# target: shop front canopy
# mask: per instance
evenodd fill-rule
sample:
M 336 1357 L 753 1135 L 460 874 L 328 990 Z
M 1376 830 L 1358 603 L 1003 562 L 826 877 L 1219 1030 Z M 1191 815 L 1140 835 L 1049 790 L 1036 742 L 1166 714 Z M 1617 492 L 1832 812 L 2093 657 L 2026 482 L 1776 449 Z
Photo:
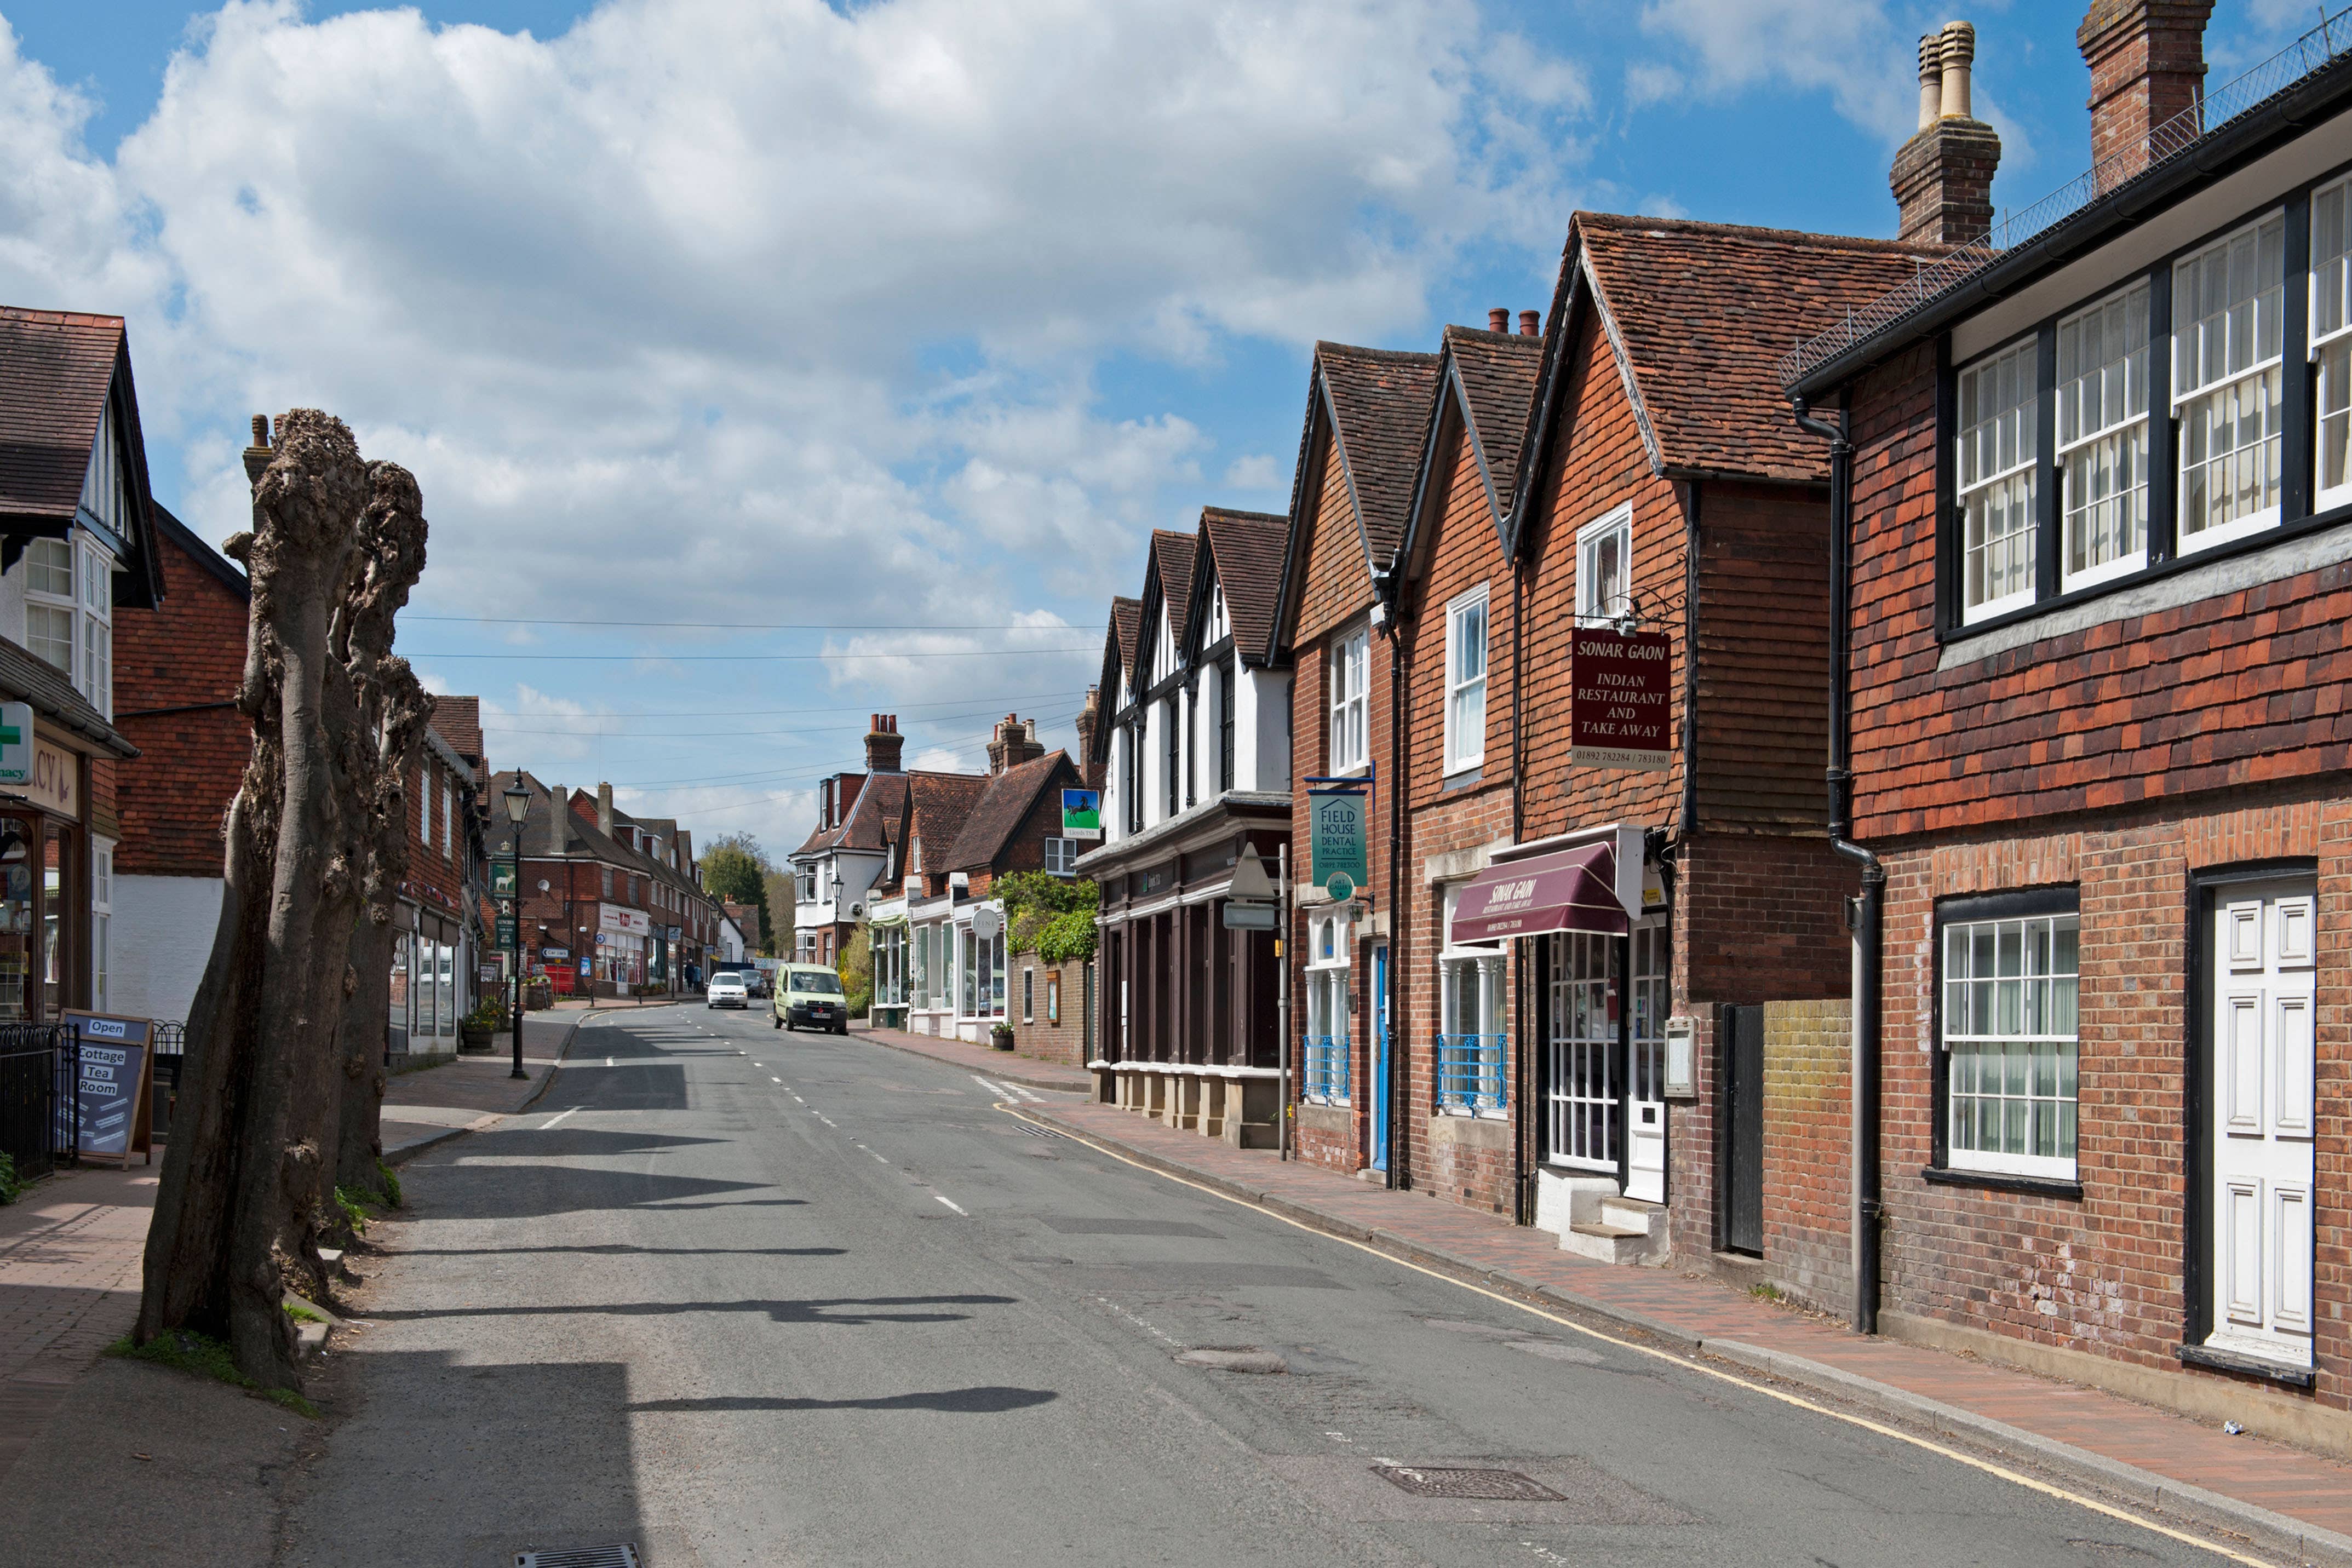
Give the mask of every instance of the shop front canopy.
M 1480 943 L 1563 932 L 1622 936 L 1642 909 L 1643 834 L 1641 829 L 1609 828 L 1574 834 L 1554 843 L 1528 846 L 1512 859 L 1498 859 L 1463 889 L 1447 935 L 1453 943 Z

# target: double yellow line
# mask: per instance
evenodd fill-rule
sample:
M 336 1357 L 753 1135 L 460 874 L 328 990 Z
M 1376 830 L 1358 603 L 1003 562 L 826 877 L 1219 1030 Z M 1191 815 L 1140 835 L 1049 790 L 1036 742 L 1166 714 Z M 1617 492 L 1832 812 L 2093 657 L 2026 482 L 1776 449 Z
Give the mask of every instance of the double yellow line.
M 998 1102 L 994 1108 L 1033 1125 L 1047 1127 L 1116 1160 L 1175 1184 L 1268 1217 L 1320 1238 L 1336 1242 L 1537 1317 L 1595 1341 L 1729 1384 L 1790 1406 L 1916 1448 L 2038 1493 L 2166 1537 L 2250 1568 L 2275 1568 L 2274 1559 L 2258 1558 L 1915 1434 L 1656 1347 L 1607 1333 L 1528 1302 L 1412 1261 L 1373 1245 L 1312 1226 L 1213 1186 L 1175 1175 L 1062 1125 L 1043 1122 L 1012 1103 Z

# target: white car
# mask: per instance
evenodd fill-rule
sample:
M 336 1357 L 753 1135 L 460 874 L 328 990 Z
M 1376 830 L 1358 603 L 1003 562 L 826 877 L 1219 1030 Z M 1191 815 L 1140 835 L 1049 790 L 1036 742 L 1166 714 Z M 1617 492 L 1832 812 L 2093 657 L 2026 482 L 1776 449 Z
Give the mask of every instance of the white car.
M 729 972 L 713 976 L 706 990 L 706 1007 L 711 1009 L 722 1007 L 745 1008 L 748 1004 L 748 994 L 744 980 L 740 973 Z

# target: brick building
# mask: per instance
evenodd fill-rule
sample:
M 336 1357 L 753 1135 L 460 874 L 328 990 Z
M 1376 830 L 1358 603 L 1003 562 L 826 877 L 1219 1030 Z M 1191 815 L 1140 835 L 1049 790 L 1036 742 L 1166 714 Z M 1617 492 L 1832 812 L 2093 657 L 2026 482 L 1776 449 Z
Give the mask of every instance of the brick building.
M 1885 1332 L 1967 1349 L 2341 1450 L 2352 1449 L 2352 1197 L 2347 1164 L 2352 810 L 2343 625 L 2352 608 L 2352 60 L 2324 30 L 2236 84 L 2202 91 L 2204 4 L 2100 0 L 2075 35 L 2091 73 L 2095 169 L 2061 222 L 1968 248 L 1790 358 L 1787 384 L 1832 455 L 1850 600 L 1838 689 L 1851 706 L 1852 807 L 1836 821 L 1874 860 L 1862 917 L 1861 1230 L 1855 1309 Z
M 246 574 L 158 504 L 152 515 L 164 595 L 152 614 L 121 617 L 114 633 L 117 726 L 140 749 L 140 758 L 117 765 L 122 838 L 115 849 L 110 1004 L 126 1014 L 184 1021 L 211 952 L 224 887 L 223 825 L 250 752 L 250 727 L 234 705 L 245 662 L 250 596 Z
M 1397 672 L 1387 579 L 1411 507 L 1417 450 L 1435 387 L 1438 355 L 1317 344 L 1280 573 L 1275 640 L 1288 648 L 1298 674 L 1291 702 L 1291 842 L 1308 859 L 1315 780 L 1341 781 L 1364 792 L 1367 876 L 1351 896 L 1335 904 L 1304 864 L 1297 868 L 1291 989 L 1299 1049 L 1296 1146 L 1301 1158 L 1347 1170 L 1391 1168 L 1390 956 L 1396 881 L 1391 852 L 1398 839 L 1397 732 L 1391 721 Z
M 519 779 L 530 799 L 520 833 L 519 930 L 530 974 L 549 977 L 557 994 L 631 995 L 648 989 L 676 989 L 685 984 L 683 963 L 704 964 L 719 931 L 720 908 L 698 885 L 686 836 L 674 829 L 667 837 L 614 808 L 610 784 L 600 784 L 594 795 L 542 784 L 528 772 L 496 775 L 489 793 L 499 797 Z M 501 854 L 509 831 L 502 822 L 499 830 Z M 681 946 L 704 957 L 682 958 Z

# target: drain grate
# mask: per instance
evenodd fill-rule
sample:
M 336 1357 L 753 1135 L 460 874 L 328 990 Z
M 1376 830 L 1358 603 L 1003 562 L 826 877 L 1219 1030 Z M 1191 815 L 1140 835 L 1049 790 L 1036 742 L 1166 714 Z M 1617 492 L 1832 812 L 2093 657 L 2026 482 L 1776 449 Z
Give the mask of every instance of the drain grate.
M 1417 1496 L 1470 1500 L 1537 1501 L 1566 1501 L 1565 1497 L 1524 1474 L 1504 1469 L 1459 1468 L 1432 1468 L 1379 1465 L 1371 1467 L 1373 1472 L 1401 1490 Z
M 1060 1131 L 1024 1122 L 1015 1124 L 1021 1133 L 1033 1136 L 1070 1140 L 1070 1134 Z
M 640 1568 L 640 1558 L 634 1544 L 622 1543 L 596 1547 L 551 1552 L 518 1552 L 514 1559 L 515 1568 Z

